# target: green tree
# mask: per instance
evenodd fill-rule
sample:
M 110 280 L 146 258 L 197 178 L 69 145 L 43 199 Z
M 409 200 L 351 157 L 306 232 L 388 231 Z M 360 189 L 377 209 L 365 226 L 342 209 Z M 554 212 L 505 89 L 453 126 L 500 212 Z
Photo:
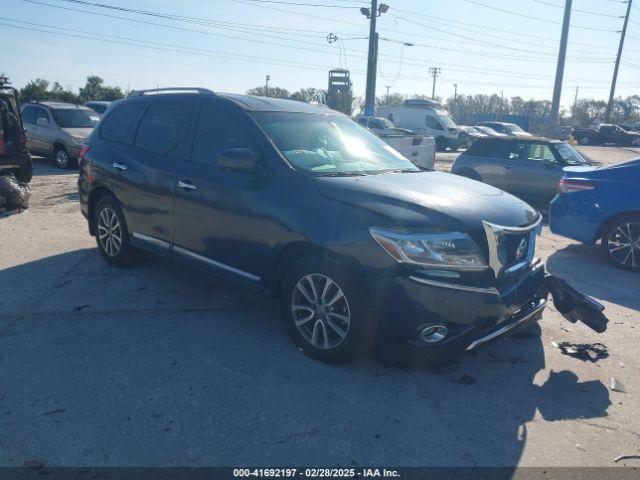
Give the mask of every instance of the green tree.
M 245 94 L 255 96 L 266 96 L 280 98 L 288 98 L 291 96 L 288 90 L 278 87 L 274 87 L 270 86 L 268 89 L 268 95 L 265 95 L 265 86 L 255 87 L 248 90 Z
M 291 94 L 291 98 L 307 102 L 312 102 L 325 103 L 326 95 L 327 92 L 325 90 L 312 87 L 301 89 Z
M 112 101 L 125 97 L 120 87 L 106 86 L 104 84 L 104 80 L 98 76 L 87 76 L 85 87 L 80 88 L 79 93 L 80 97 L 86 101 L 93 100 Z
M 48 90 L 49 84 L 47 80 L 41 78 L 37 78 L 34 80 L 32 80 L 20 90 L 20 95 L 23 100 L 46 100 L 51 98 L 50 93 Z

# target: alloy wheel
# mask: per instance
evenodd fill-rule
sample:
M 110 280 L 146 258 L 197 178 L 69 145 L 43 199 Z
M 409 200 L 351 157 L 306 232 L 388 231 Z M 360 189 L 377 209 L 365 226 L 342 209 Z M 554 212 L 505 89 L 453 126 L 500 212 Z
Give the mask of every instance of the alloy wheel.
M 67 152 L 63 149 L 58 149 L 55 156 L 56 165 L 60 168 L 67 168 L 69 165 L 69 157 Z
M 607 248 L 610 255 L 616 262 L 627 267 L 631 267 L 635 268 L 640 267 L 640 223 L 632 222 L 627 222 L 619 225 L 611 231 L 607 240 Z
M 103 250 L 108 256 L 113 257 L 117 256 L 121 249 L 122 245 L 122 229 L 117 215 L 113 209 L 107 206 L 105 206 L 99 213 L 97 225 L 98 239 Z
M 337 283 L 324 274 L 314 273 L 302 277 L 295 286 L 291 298 L 291 309 L 294 321 L 300 335 L 309 343 L 317 348 L 326 350 L 335 348 L 342 344 L 348 335 L 351 323 L 351 316 L 348 301 L 343 291 Z

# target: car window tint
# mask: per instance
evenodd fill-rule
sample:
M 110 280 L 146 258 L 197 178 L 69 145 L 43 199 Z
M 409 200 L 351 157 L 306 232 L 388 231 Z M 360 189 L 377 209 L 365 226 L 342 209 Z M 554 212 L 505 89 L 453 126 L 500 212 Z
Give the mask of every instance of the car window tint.
M 528 160 L 539 161 L 555 161 L 555 158 L 549 146 L 545 144 L 536 143 L 528 144 L 527 155 Z
M 425 119 L 425 123 L 428 128 L 430 128 L 438 130 L 443 130 L 443 128 L 434 117 L 426 115 Z
M 36 123 L 38 119 L 43 118 L 47 120 L 48 123 L 50 121 L 50 117 L 48 113 L 45 109 L 41 107 L 37 107 L 36 110 Z
M 499 152 L 499 148 L 496 141 L 490 140 L 484 140 L 480 139 L 473 143 L 466 153 L 473 156 L 492 157 L 498 156 Z
M 183 153 L 181 147 L 184 136 L 192 111 L 192 105 L 183 103 L 156 103 L 149 106 L 140 123 L 135 142 L 135 146 L 150 152 L 175 158 L 183 158 Z
M 25 107 L 22 113 L 23 122 L 26 123 L 31 124 L 35 124 L 36 120 L 35 121 L 36 118 L 35 114 L 36 114 L 35 108 L 31 106 L 26 106 L 28 107 Z
M 502 157 L 509 160 L 521 160 L 525 159 L 527 154 L 527 150 L 526 145 L 522 143 L 512 142 L 504 142 L 504 146 L 503 153 Z
M 219 153 L 231 148 L 250 148 L 256 152 L 256 147 L 250 138 L 246 128 L 230 113 L 214 105 L 204 105 L 200 113 L 196 128 L 193 146 L 192 161 L 197 164 L 216 166 Z
M 102 123 L 100 129 L 101 138 L 108 141 L 121 143 L 132 144 L 135 133 L 135 128 L 140 115 L 145 106 L 143 103 L 130 103 L 115 108 Z

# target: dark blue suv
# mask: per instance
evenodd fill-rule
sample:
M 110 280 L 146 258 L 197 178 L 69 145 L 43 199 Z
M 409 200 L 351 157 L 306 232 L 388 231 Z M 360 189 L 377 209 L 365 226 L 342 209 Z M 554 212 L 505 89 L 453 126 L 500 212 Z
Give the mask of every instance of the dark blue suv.
M 347 117 L 328 108 L 290 100 L 219 94 L 202 89 L 143 90 L 111 105 L 83 149 L 79 185 L 81 207 L 104 259 L 114 266 L 128 265 L 143 250 L 160 253 L 247 283 L 271 289 L 281 297 L 283 317 L 293 341 L 307 354 L 325 361 L 347 361 L 377 337 L 431 354 L 432 358 L 471 349 L 541 317 L 551 284 L 541 261 L 534 261 L 535 238 L 540 226 L 540 214 L 519 199 L 487 185 L 446 173 L 422 172 L 379 138 Z M 602 331 L 606 321 L 596 306 L 565 286 L 565 292 Z M 565 310 L 575 316 L 576 306 L 567 304 Z

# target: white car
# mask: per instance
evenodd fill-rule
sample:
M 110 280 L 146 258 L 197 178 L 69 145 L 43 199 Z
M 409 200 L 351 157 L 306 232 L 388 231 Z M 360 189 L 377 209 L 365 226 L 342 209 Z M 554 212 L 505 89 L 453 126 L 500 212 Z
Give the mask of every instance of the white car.
M 384 118 L 364 116 L 358 116 L 355 120 L 360 124 L 366 127 L 421 169 L 426 170 L 433 170 L 434 166 L 436 147 L 435 141 L 433 137 L 418 135 L 410 130 L 396 127 L 392 122 Z

